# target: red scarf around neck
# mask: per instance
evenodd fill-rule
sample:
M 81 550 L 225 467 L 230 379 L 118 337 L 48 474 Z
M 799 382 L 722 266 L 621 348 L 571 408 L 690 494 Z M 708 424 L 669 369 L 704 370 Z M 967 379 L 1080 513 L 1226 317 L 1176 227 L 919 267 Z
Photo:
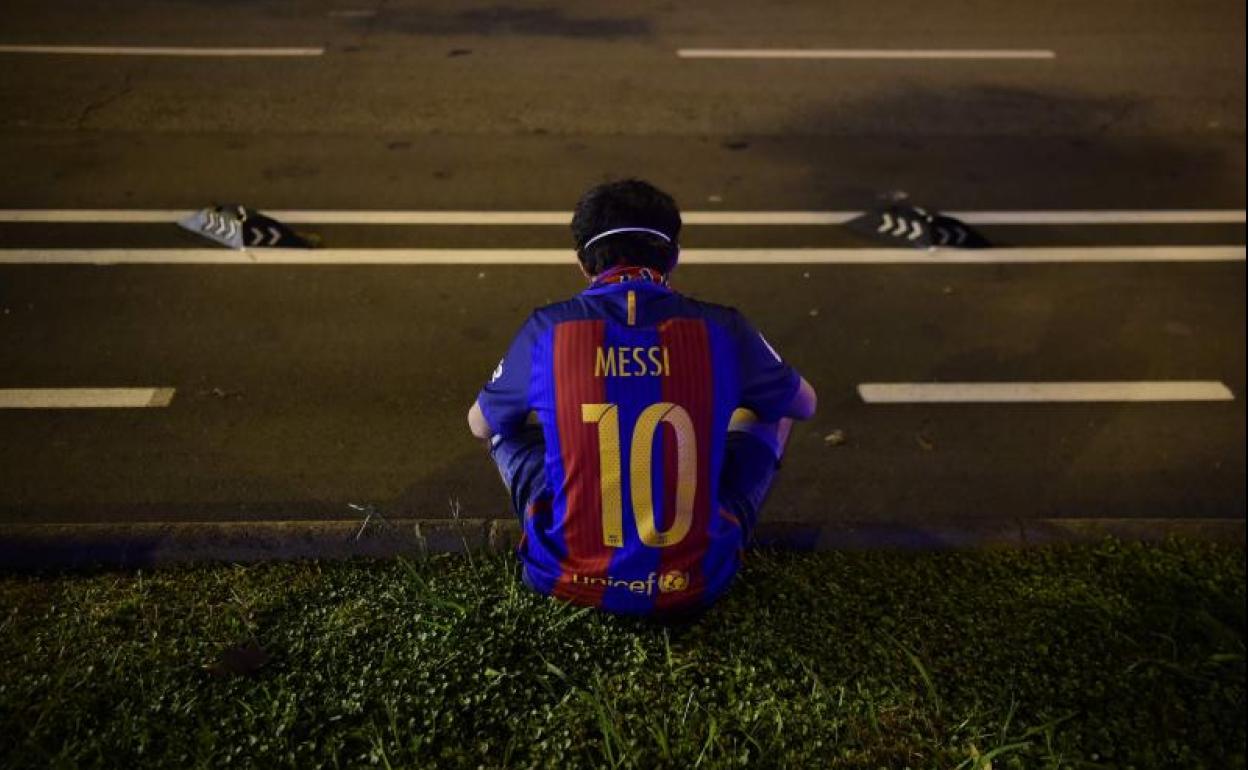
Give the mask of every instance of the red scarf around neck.
M 668 286 L 668 276 L 652 268 L 626 265 L 620 265 L 608 269 L 596 276 L 591 284 L 590 289 L 598 288 L 602 286 L 633 281 L 646 281 L 664 286 Z

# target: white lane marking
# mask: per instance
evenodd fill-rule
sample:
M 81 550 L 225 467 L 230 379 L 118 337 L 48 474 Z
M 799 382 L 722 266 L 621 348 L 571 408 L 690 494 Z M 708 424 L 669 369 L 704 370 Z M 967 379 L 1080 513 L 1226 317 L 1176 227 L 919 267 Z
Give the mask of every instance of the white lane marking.
M 951 216 L 958 218 L 969 224 L 1041 225 L 1060 224 L 1093 224 L 1102 225 L 1127 224 L 1245 224 L 1245 210 L 1036 210 L 1038 211 L 991 211 L 947 212 Z
M 929 250 L 909 249 L 816 248 L 772 249 L 691 249 L 681 251 L 681 263 L 734 264 L 920 264 L 924 265 L 965 264 L 1091 263 L 1168 262 L 1245 262 L 1245 246 L 1226 246 L 1056 247 L 1029 247 L 965 250 L 949 248 L 937 248 Z
M 677 57 L 693 59 L 814 59 L 869 60 L 920 60 L 943 59 L 953 60 L 1056 59 L 1056 52 L 1046 49 L 789 49 L 700 49 L 686 48 L 677 50 Z
M 6 209 L 0 211 L 0 222 L 17 223 L 69 223 L 132 224 L 171 223 L 176 222 L 188 214 L 187 210 L 134 210 L 112 209 Z
M 116 408 L 157 408 L 169 406 L 175 393 L 175 388 L 29 388 L 25 389 L 0 389 L 0 408 L 21 409 Z
M 1215 381 L 1104 381 L 1100 382 L 998 382 L 976 383 L 862 383 L 856 389 L 865 403 L 1005 403 L 1028 402 L 1084 402 L 1227 401 L 1234 400 L 1234 395 L 1225 384 Z
M 264 210 L 267 214 L 292 224 L 415 225 L 569 225 L 571 213 L 563 211 L 466 211 Z M 1246 212 L 1241 210 L 1019 210 L 1015 211 L 954 211 L 946 213 L 972 225 L 1133 224 L 1241 224 L 1246 222 Z M 105 223 L 140 224 L 176 222 L 189 214 L 187 210 L 95 209 L 0 209 L 0 222 L 21 223 Z M 858 211 L 682 211 L 683 223 L 693 225 L 843 225 L 864 212 Z
M 326 49 L 318 47 L 177 47 L 155 46 L 95 46 L 73 45 L 0 45 L 0 54 L 103 55 L 136 56 L 209 57 L 314 57 L 323 55 Z
M 1137 247 L 1035 247 L 970 250 L 946 249 L 920 250 L 915 249 L 809 248 L 779 249 L 689 249 L 681 252 L 681 264 L 797 265 L 802 264 L 910 264 L 931 265 L 974 264 L 1186 262 L 1245 262 L 1245 246 L 1141 246 Z M 0 264 L 151 264 L 400 265 L 477 264 L 508 265 L 566 265 L 573 256 L 570 249 L 332 249 L 170 249 L 0 249 Z

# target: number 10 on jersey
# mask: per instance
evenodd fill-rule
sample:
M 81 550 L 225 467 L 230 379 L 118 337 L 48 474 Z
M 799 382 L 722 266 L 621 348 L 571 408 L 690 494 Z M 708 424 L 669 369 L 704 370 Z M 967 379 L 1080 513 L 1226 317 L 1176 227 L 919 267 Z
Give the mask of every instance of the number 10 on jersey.
M 657 402 L 646 407 L 635 422 L 630 444 L 630 500 L 637 532 L 642 543 L 651 547 L 667 547 L 675 545 L 685 538 L 692 524 L 697 480 L 697 441 L 691 417 L 682 406 L 668 402 Z M 582 404 L 583 423 L 596 423 L 598 427 L 603 543 L 610 547 L 623 547 L 623 502 L 619 405 L 612 403 Z M 652 491 L 652 465 L 655 436 L 663 422 L 671 425 L 675 436 L 677 453 L 675 517 L 667 530 L 658 530 Z

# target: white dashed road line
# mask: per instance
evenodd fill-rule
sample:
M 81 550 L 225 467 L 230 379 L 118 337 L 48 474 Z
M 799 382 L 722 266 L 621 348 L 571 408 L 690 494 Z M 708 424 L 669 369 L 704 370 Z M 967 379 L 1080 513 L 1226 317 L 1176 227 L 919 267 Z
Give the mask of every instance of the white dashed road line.
M 877 60 L 1050 60 L 1057 58 L 1053 50 L 997 49 L 769 49 L 702 49 L 686 48 L 677 50 L 677 57 L 691 59 L 808 59 Z
M 0 44 L 0 54 L 86 55 L 103 56 L 148 56 L 181 57 L 316 57 L 325 54 L 325 49 L 320 47 L 176 47 L 154 46 L 95 46 L 73 45 L 12 45 Z
M 0 409 L 151 408 L 168 407 L 175 393 L 175 388 L 28 388 L 24 389 L 0 389 Z
M 1108 381 L 1104 382 L 1003 382 L 981 383 L 863 383 L 856 388 L 865 403 L 1008 403 L 1031 402 L 1161 402 L 1184 401 L 1232 401 L 1235 396 L 1225 384 L 1214 381 Z
M 429 211 L 307 210 L 269 210 L 264 213 L 291 224 L 507 226 L 568 225 L 572 216 L 566 211 Z M 946 213 L 972 225 L 1179 224 L 1240 224 L 1246 221 L 1245 210 L 1020 210 L 1016 211 L 951 211 Z M 191 213 L 186 210 L 150 209 L 0 209 L 0 223 L 66 223 L 145 224 L 174 223 Z M 858 211 L 684 211 L 681 218 L 687 225 L 733 225 L 826 226 L 843 225 L 864 212 Z
M 168 249 L 0 249 L 0 264 L 131 264 L 344 265 L 567 265 L 572 257 L 571 249 L 332 249 Z M 925 250 L 884 248 L 690 249 L 681 251 L 681 264 L 792 265 L 829 264 L 906 264 L 923 265 L 982 264 L 1183 262 L 1245 262 L 1245 246 L 1135 246 L 1131 247 L 1031 247 L 966 250 L 948 249 Z

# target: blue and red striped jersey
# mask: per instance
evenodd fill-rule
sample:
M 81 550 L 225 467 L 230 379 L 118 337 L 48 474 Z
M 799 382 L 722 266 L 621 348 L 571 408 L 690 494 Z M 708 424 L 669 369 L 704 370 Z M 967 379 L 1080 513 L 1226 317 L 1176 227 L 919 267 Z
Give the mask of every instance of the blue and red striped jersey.
M 509 436 L 523 427 L 530 412 L 536 412 L 545 440 L 545 467 L 550 506 L 533 506 L 526 514 L 519 548 L 526 584 L 543 593 L 619 613 L 644 614 L 689 610 L 710 603 L 727 588 L 738 568 L 743 538 L 741 524 L 719 505 L 717 492 L 730 416 L 737 407 L 749 408 L 767 422 L 781 418 L 797 391 L 801 379 L 736 309 L 690 299 L 661 283 L 635 280 L 592 287 L 571 299 L 535 310 L 526 320 L 477 402 L 494 432 Z

